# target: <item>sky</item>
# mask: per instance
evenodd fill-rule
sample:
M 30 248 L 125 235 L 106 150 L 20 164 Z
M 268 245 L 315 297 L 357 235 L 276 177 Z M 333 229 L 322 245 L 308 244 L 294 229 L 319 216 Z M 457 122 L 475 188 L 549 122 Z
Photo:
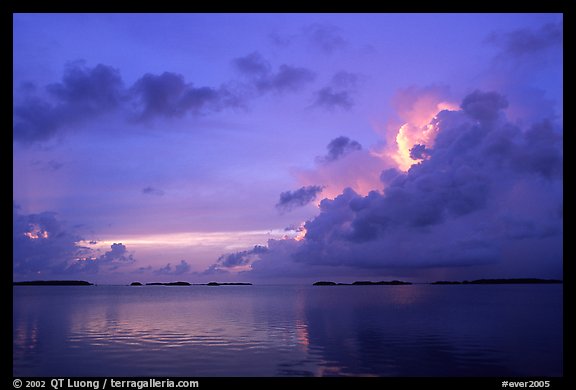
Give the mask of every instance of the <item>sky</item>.
M 563 14 L 344 14 L 13 14 L 13 280 L 80 279 L 105 284 L 160 281 L 250 281 L 256 283 L 306 283 L 317 280 L 393 280 L 423 281 L 509 277 L 563 278 Z

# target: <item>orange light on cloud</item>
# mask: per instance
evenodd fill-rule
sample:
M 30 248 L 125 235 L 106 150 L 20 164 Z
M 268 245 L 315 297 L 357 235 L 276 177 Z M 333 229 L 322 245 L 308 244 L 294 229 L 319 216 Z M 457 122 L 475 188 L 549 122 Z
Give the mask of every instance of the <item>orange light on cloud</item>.
M 417 109 L 419 106 L 422 111 L 411 111 L 407 117 L 409 121 L 400 126 L 395 137 L 395 147 L 388 151 L 388 155 L 395 161 L 399 169 L 406 172 L 412 165 L 420 161 L 419 159 L 413 159 L 410 155 L 410 150 L 417 144 L 426 145 L 429 149 L 434 145 L 434 141 L 438 132 L 437 126 L 432 122 L 436 117 L 438 113 L 444 110 L 449 110 L 454 111 L 459 109 L 458 105 L 448 102 L 442 101 L 438 103 L 432 103 L 427 99 L 426 103 L 432 104 L 432 107 L 421 104 L 415 105 Z
M 305 224 L 302 224 L 299 229 L 298 233 L 294 238 L 294 240 L 299 241 L 303 240 L 305 238 L 307 231 L 307 230 L 304 225 Z
M 33 240 L 42 239 L 46 239 L 50 236 L 49 235 L 48 231 L 41 229 L 39 225 L 37 224 L 31 224 L 31 229 L 29 232 L 25 232 L 23 235 L 28 238 Z

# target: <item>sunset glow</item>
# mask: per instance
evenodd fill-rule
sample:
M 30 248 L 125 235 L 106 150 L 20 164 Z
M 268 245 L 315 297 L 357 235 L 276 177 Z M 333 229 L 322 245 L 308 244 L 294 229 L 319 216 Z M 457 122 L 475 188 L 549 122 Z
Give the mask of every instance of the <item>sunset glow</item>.
M 562 25 L 562 14 L 439 14 L 432 17 L 422 14 L 153 14 L 14 14 L 13 169 L 14 279 L 73 276 L 125 284 L 137 275 L 140 280 L 210 280 L 215 274 L 223 279 L 294 279 L 343 273 L 356 275 L 401 273 L 424 279 L 433 272 L 462 276 L 483 269 L 488 273 L 513 273 L 521 257 L 523 273 L 556 275 L 561 271 L 562 247 Z M 539 205 L 522 209 L 505 206 L 524 202 Z

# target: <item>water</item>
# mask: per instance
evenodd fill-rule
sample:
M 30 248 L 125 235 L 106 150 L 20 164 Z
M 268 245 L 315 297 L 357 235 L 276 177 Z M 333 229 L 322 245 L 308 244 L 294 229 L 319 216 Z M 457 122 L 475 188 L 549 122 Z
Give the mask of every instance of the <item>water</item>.
M 562 285 L 464 285 L 452 286 L 412 285 L 408 286 L 350 286 L 328 287 L 302 286 L 201 286 L 179 287 L 157 286 L 138 287 L 116 286 L 70 287 L 13 287 L 13 376 L 403 376 L 562 376 Z

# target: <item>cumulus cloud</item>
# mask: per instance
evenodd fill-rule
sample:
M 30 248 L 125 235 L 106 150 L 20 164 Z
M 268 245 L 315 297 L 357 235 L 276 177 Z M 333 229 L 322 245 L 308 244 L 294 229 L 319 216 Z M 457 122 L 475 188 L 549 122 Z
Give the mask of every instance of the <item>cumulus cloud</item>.
M 508 118 L 512 121 L 521 122 L 525 125 L 531 123 L 554 117 L 558 120 L 562 121 L 562 89 L 549 89 L 550 85 L 561 85 L 562 81 L 563 45 L 563 22 L 561 21 L 510 31 L 496 31 L 489 34 L 486 38 L 486 43 L 496 49 L 496 53 L 492 59 L 490 69 L 486 70 L 485 77 L 492 86 L 496 80 L 499 89 L 506 91 L 506 96 L 510 103 L 507 113 Z
M 14 104 L 13 113 L 14 125 L 13 129 L 14 139 L 24 143 L 28 143 L 50 139 L 60 131 L 104 113 L 112 111 L 118 108 L 124 98 L 123 82 L 117 69 L 100 64 L 91 69 L 80 62 L 75 62 L 67 65 L 61 82 L 48 85 L 45 89 L 47 98 L 26 94 L 23 100 Z
M 483 92 L 477 90 L 466 96 L 462 102 L 461 107 L 467 115 L 482 122 L 494 121 L 501 114 L 501 110 L 508 107 L 508 102 L 505 97 L 495 92 Z
M 74 62 L 69 64 L 65 71 L 61 82 L 48 85 L 46 91 L 63 103 L 80 106 L 85 112 L 90 113 L 109 110 L 118 106 L 123 98 L 123 82 L 117 69 L 101 64 L 96 65 L 94 68 L 89 68 L 82 62 Z
M 315 96 L 314 106 L 324 108 L 330 111 L 337 109 L 349 110 L 353 107 L 354 103 L 353 95 L 355 94 L 358 77 L 356 74 L 348 72 L 342 71 L 335 74 L 328 85 L 316 91 Z
M 186 260 L 181 260 L 177 265 L 173 267 L 171 263 L 169 263 L 153 272 L 158 275 L 175 275 L 173 276 L 185 274 L 190 272 L 191 268 L 190 264 Z
M 428 157 L 404 172 L 391 168 L 382 170 L 380 177 L 383 191 L 374 190 L 363 196 L 349 187 L 334 198 L 321 200 L 319 215 L 303 224 L 306 234 L 303 240 L 269 240 L 268 250 L 261 253 L 258 260 L 251 263 L 251 275 L 293 272 L 297 274 L 299 269 L 327 272 L 332 269 L 363 269 L 378 272 L 397 272 L 409 269 L 442 269 L 449 273 L 464 273 L 468 270 L 487 272 L 489 264 L 502 275 L 512 276 L 525 275 L 560 277 L 562 266 L 562 130 L 548 120 L 523 128 L 507 122 L 503 111 L 507 105 L 506 99 L 499 93 L 476 91 L 463 98 L 460 111 L 442 111 L 432 120 L 438 131 L 434 146 L 430 148 L 412 145 L 412 152 L 419 155 L 426 153 Z
M 295 170 L 295 175 L 300 183 L 304 185 L 319 185 L 323 187 L 322 196 L 332 198 L 341 193 L 343 189 L 349 187 L 360 193 L 365 194 L 381 185 L 379 175 L 391 163 L 375 155 L 372 151 L 363 149 L 360 143 L 345 136 L 339 136 L 329 142 L 327 146 L 327 153 L 316 158 L 315 168 Z
M 50 278 L 69 277 L 73 275 L 97 274 L 116 270 L 121 267 L 132 264 L 136 261 L 123 243 L 113 243 L 108 251 L 102 254 L 97 250 L 80 244 L 86 241 L 74 228 L 68 226 L 57 218 L 57 214 L 49 212 L 30 214 L 22 214 L 16 204 L 13 209 L 13 270 L 15 278 L 37 278 L 45 277 Z M 90 240 L 88 245 L 95 245 L 96 241 Z
M 199 116 L 216 113 L 225 109 L 245 106 L 246 99 L 256 97 L 270 92 L 278 94 L 297 91 L 316 79 L 315 73 L 306 68 L 286 64 L 282 64 L 275 70 L 259 53 L 255 52 L 232 61 L 242 75 L 248 80 L 248 84 L 234 80 L 223 83 L 219 87 L 199 86 L 186 80 L 183 75 L 167 71 L 160 74 L 146 73 L 130 86 L 125 86 L 118 69 L 102 64 L 90 68 L 82 61 L 71 62 L 67 66 L 60 82 L 50 84 L 41 89 L 30 83 L 22 83 L 13 108 L 13 132 L 14 140 L 24 144 L 46 141 L 78 127 L 90 120 L 115 113 L 122 120 L 146 122 L 164 118 L 181 118 L 187 115 Z
M 261 54 L 256 51 L 245 56 L 234 59 L 233 63 L 238 71 L 248 79 L 253 87 L 260 93 L 273 92 L 278 93 L 291 92 L 296 91 L 302 88 L 307 84 L 315 80 L 316 76 L 314 72 L 306 68 L 283 64 L 279 66 L 277 71 L 274 71 L 268 61 L 263 58 Z
M 537 29 L 525 28 L 507 32 L 494 32 L 489 35 L 486 40 L 489 43 L 499 47 L 501 51 L 500 55 L 521 59 L 536 54 L 543 52 L 552 47 L 557 47 L 561 45 L 563 41 L 563 22 L 556 23 L 548 23 Z
M 338 159 L 351 152 L 358 151 L 362 149 L 362 147 L 360 143 L 345 136 L 339 136 L 331 141 L 327 146 L 328 151 L 326 156 L 322 158 L 322 161 L 326 161 L 330 162 Z
M 257 245 L 252 248 L 252 249 L 224 255 L 220 256 L 215 264 L 212 265 L 203 272 L 202 275 L 226 274 L 230 271 L 244 271 L 250 269 L 251 264 L 260 258 L 260 256 L 268 252 L 269 248 L 265 246 Z
M 126 246 L 121 243 L 114 243 L 111 245 L 111 249 L 101 256 L 97 258 L 97 261 L 102 264 L 111 265 L 114 269 L 121 265 L 130 264 L 135 261 L 132 254 L 129 253 Z
M 13 210 L 13 268 L 15 274 L 28 275 L 35 275 L 48 270 L 64 269 L 67 263 L 83 253 L 83 249 L 76 246 L 76 242 L 80 241 L 82 238 L 58 219 L 55 213 L 46 212 L 31 214 L 21 214 L 19 206 L 14 205 Z
M 221 87 L 217 89 L 209 87 L 196 87 L 191 83 L 186 82 L 183 75 L 170 72 L 165 72 L 160 75 L 146 74 L 136 81 L 131 90 L 131 96 L 137 109 L 139 119 L 146 120 L 157 117 L 181 117 L 187 113 L 191 113 L 196 115 L 212 111 L 217 111 L 226 107 L 239 105 L 239 100 L 227 88 Z
M 323 191 L 323 187 L 315 185 L 310 186 L 306 186 L 302 187 L 297 190 L 293 191 L 285 191 L 280 194 L 280 198 L 278 202 L 275 207 L 280 210 L 285 211 L 289 211 L 296 207 L 301 207 L 306 205 L 315 200 L 318 195 Z
M 15 140 L 24 143 L 30 143 L 47 140 L 77 125 L 105 114 L 121 111 L 124 118 L 134 117 L 140 120 L 150 120 L 157 117 L 178 117 L 187 113 L 200 114 L 209 111 L 217 111 L 223 108 L 239 104 L 237 98 L 225 88 L 196 87 L 192 84 L 185 82 L 183 75 L 167 72 L 160 75 L 146 74 L 136 81 L 133 86 L 126 88 L 118 70 L 107 65 L 99 64 L 92 68 L 87 66 L 82 62 L 78 61 L 69 64 L 66 68 L 61 82 L 47 85 L 44 89 L 44 96 L 26 94 L 23 99 L 15 104 L 13 112 L 14 122 L 13 132 Z

